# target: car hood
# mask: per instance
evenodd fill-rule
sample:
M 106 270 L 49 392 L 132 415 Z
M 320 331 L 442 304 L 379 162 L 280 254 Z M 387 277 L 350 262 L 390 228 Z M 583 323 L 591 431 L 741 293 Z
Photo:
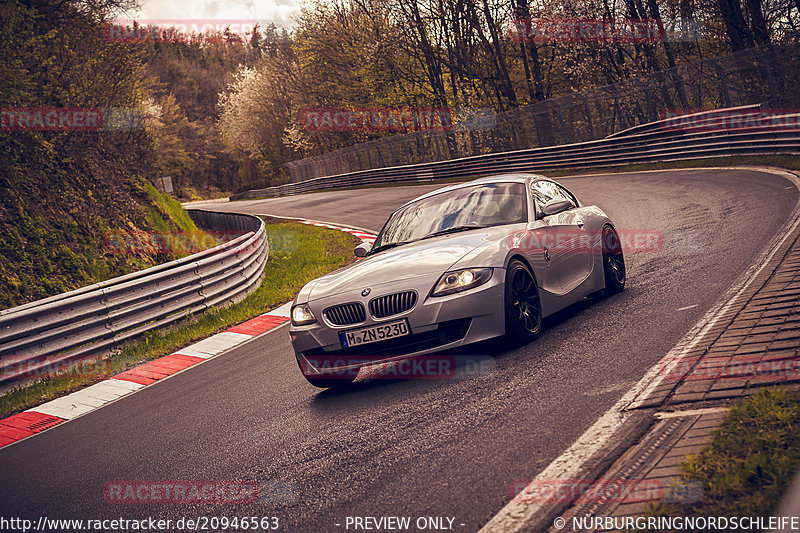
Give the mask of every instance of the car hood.
M 382 284 L 428 275 L 436 279 L 468 253 L 505 235 L 508 231 L 499 231 L 494 228 L 487 228 L 417 241 L 378 253 L 322 277 L 310 283 L 300 293 L 309 300 L 324 298 L 355 289 L 374 288 Z

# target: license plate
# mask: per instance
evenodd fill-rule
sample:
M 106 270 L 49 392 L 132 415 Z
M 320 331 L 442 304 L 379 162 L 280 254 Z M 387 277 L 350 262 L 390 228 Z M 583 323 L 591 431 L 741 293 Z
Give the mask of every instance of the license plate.
M 403 320 L 339 333 L 341 344 L 343 348 L 352 347 L 381 341 L 393 338 L 409 335 L 410 331 L 406 320 Z

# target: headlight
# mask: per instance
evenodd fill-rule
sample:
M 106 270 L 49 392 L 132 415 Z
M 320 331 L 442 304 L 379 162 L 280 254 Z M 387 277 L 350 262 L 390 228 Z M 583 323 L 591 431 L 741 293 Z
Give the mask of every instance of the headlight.
M 316 322 L 316 319 L 307 304 L 302 304 L 293 307 L 291 313 L 291 321 L 293 325 L 297 326 L 310 324 Z
M 430 296 L 442 296 L 470 289 L 486 283 L 492 277 L 493 268 L 471 268 L 446 272 L 439 280 L 432 291 Z

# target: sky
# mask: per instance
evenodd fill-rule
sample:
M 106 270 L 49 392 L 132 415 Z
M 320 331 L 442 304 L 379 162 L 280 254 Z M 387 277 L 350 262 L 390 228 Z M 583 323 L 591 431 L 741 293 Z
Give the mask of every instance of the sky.
M 293 24 L 293 17 L 299 13 L 301 0 L 139 0 L 141 7 L 139 11 L 125 14 L 131 18 L 142 20 L 256 20 L 263 26 L 269 23 L 273 23 L 280 27 L 290 28 Z

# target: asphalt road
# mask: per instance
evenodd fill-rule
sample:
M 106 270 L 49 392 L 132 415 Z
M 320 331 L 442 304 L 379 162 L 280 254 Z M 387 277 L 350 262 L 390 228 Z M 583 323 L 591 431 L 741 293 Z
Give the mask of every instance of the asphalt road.
M 532 344 L 512 350 L 497 342 L 476 346 L 471 353 L 491 355 L 497 368 L 487 375 L 463 380 L 365 381 L 347 392 L 321 391 L 305 383 L 296 366 L 285 326 L 229 353 L 31 439 L 0 450 L 0 516 L 64 518 L 222 516 L 278 516 L 282 531 L 343 531 L 347 516 L 444 516 L 454 518 L 455 531 L 476 531 L 509 500 L 510 483 L 531 478 L 561 453 L 660 359 L 754 260 L 785 221 L 798 199 L 797 190 L 782 177 L 751 171 L 690 170 L 559 179 L 586 203 L 600 205 L 621 228 L 663 231 L 665 245 L 661 252 L 627 254 L 629 284 L 625 292 L 606 300 L 579 304 L 546 322 L 542 337 Z M 393 208 L 435 185 L 312 194 L 288 198 L 219 204 L 208 208 L 311 218 L 377 229 Z M 238 506 L 112 505 L 103 501 L 103 485 L 112 480 L 257 480 L 269 495 L 263 502 Z

